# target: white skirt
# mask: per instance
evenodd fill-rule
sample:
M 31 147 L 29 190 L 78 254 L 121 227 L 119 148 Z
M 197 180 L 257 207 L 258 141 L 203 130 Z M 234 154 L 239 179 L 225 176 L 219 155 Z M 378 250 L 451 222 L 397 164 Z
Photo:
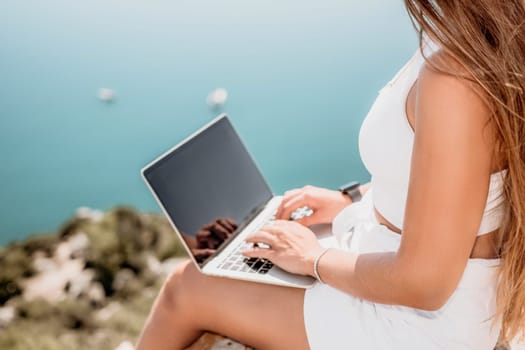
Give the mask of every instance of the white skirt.
M 374 349 L 439 349 L 454 350 L 459 349 L 492 350 L 497 341 L 501 325 L 499 321 L 493 322 L 496 306 L 497 268 L 500 259 L 469 259 L 465 270 L 456 290 L 443 307 L 436 311 L 426 311 L 409 307 L 379 304 L 360 299 L 327 285 L 317 284 L 306 290 L 304 304 L 304 317 L 306 332 L 311 350 L 353 349 L 357 350 Z M 362 200 L 347 207 L 335 218 L 332 226 L 335 238 L 330 245 L 337 248 L 360 253 L 388 251 L 397 251 L 401 236 L 378 222 L 373 211 L 372 188 L 365 193 Z

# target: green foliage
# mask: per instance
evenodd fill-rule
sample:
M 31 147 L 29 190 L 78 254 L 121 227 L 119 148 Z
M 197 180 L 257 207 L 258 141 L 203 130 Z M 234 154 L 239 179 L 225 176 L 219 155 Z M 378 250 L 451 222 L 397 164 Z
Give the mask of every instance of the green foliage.
M 112 350 L 124 340 L 134 342 L 138 336 L 160 286 L 161 280 L 155 286 L 144 290 L 125 301 L 111 300 L 121 306 L 107 320 L 98 320 L 95 314 L 96 310 L 92 309 L 85 303 L 71 300 L 62 302 L 55 306 L 48 304 L 44 301 L 36 301 L 19 305 L 20 310 L 24 310 L 27 315 L 0 331 L 0 350 L 68 350 L 72 349 L 79 350 Z M 83 319 L 84 325 L 78 328 L 74 327 L 74 320 Z
M 60 228 L 57 234 L 32 237 L 23 242 L 16 242 L 0 250 L 0 305 L 5 303 L 16 308 L 17 318 L 5 328 L 0 330 L 0 349 L 11 350 L 41 349 L 46 350 L 76 349 L 80 350 L 113 349 L 124 340 L 134 341 L 138 335 L 162 282 L 157 273 L 151 270 L 148 261 L 156 259 L 160 261 L 176 256 L 186 255 L 184 248 L 166 219 L 161 215 L 139 213 L 131 208 L 121 207 L 107 211 L 100 220 L 72 217 Z M 68 298 L 54 304 L 42 300 L 24 301 L 19 295 L 22 291 L 20 281 L 34 275 L 33 258 L 37 253 L 46 257 L 52 257 L 58 244 L 80 233 L 86 234 L 88 245 L 74 254 L 76 258 L 84 259 L 86 269 L 93 269 L 95 276 L 93 283 L 100 282 L 106 295 L 102 302 L 91 302 L 84 292 L 78 299 Z M 107 305 L 121 305 L 110 317 L 96 317 Z
M 0 305 L 2 305 L 10 299 L 21 294 L 22 291 L 17 281 L 6 279 L 0 278 Z
M 53 233 L 46 234 L 36 235 L 26 238 L 20 245 L 25 250 L 26 254 L 30 256 L 34 254 L 35 252 L 40 251 L 44 252 L 47 256 L 51 255 L 54 249 L 59 242 L 59 238 L 57 234 Z
M 38 320 L 42 321 L 47 320 L 53 317 L 56 313 L 54 309 L 51 304 L 46 301 L 42 299 L 39 299 L 27 302 L 20 301 L 17 307 L 18 313 L 20 318 Z
M 0 280 L 14 281 L 21 277 L 27 277 L 33 275 L 34 271 L 32 263 L 32 258 L 26 251 L 23 246 L 16 245 L 11 247 L 3 253 L 0 257 L 0 264 L 2 267 L 0 270 Z
M 162 216 L 154 215 L 146 216 L 145 229 L 143 233 L 144 240 L 145 241 L 149 240 L 145 237 L 149 236 L 150 244 L 158 259 L 162 261 L 170 257 L 177 256 L 186 256 L 187 254 L 182 243 L 175 234 L 169 222 Z
M 70 299 L 66 299 L 58 303 L 53 305 L 41 299 L 30 301 L 19 301 L 16 307 L 18 314 L 21 319 L 44 322 L 52 319 L 56 326 L 67 329 L 93 329 L 96 325 L 93 318 L 91 305 L 85 300 L 80 299 L 76 300 Z
M 20 277 L 27 277 L 33 275 L 34 271 L 31 257 L 26 252 L 22 246 L 14 245 L 8 249 L 4 250 L 0 253 L 0 305 L 2 305 L 11 298 L 20 294 L 21 294 L 21 289 L 18 281 Z

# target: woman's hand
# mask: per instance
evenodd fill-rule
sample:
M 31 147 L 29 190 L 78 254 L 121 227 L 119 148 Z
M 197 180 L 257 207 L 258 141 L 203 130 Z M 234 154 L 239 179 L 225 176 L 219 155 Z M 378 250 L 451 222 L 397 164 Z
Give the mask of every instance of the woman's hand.
M 265 226 L 255 233 L 247 238 L 246 242 L 255 244 L 259 243 L 263 243 L 269 246 L 269 248 L 263 248 L 255 246 L 251 249 L 243 252 L 243 255 L 247 257 L 255 257 L 268 259 L 281 268 L 292 273 L 307 275 L 313 275 L 313 263 L 316 257 L 323 249 L 320 245 L 314 233 L 303 225 L 293 221 L 276 220 L 271 224 Z
M 352 203 L 349 197 L 340 192 L 312 186 L 306 186 L 300 189 L 294 189 L 286 192 L 276 214 L 276 219 L 289 220 L 292 213 L 297 209 L 306 206 L 313 210 L 313 214 L 294 221 L 303 225 L 308 226 L 316 224 L 328 223 L 332 222 L 333 218 L 345 207 Z

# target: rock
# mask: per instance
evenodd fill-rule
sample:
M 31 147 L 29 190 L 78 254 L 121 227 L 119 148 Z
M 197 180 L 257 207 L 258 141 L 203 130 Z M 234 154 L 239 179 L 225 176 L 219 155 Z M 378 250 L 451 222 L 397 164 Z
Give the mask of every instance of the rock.
M 93 278 L 92 272 L 88 270 L 84 271 L 84 262 L 79 260 L 69 260 L 59 265 L 55 263 L 41 263 L 41 272 L 33 277 L 19 281 L 23 287 L 23 296 L 25 300 L 33 300 L 41 298 L 50 302 L 56 302 L 64 299 L 66 291 L 66 285 L 70 283 L 69 290 L 76 294 L 80 290 Z M 50 268 L 53 264 L 56 268 Z M 42 268 L 44 265 L 47 269 Z
M 114 349 L 117 350 L 134 350 L 134 347 L 132 343 L 128 341 L 125 341 L 121 343 Z
M 185 350 L 252 350 L 252 348 L 246 346 L 232 340 L 216 334 L 210 333 L 204 333 L 196 342 Z
M 224 338 L 214 343 L 212 347 L 211 346 L 211 350 L 244 350 L 248 348 L 242 344 L 236 342 L 226 338 Z
M 98 289 L 98 288 L 103 289 L 98 282 L 94 282 L 94 278 L 95 274 L 93 270 L 89 269 L 85 269 L 78 272 L 78 274 L 70 276 L 67 281 L 67 286 L 66 291 L 69 297 L 77 298 L 88 295 L 91 288 Z
M 162 274 L 163 270 L 163 267 L 159 260 L 154 256 L 150 254 L 148 254 L 146 258 L 147 268 L 151 271 L 157 275 L 158 275 Z
M 55 260 L 58 264 L 63 264 L 72 259 L 84 258 L 86 254 L 86 251 L 89 247 L 89 240 L 86 234 L 82 232 L 78 232 L 69 236 L 66 241 L 64 241 L 58 244 L 53 256 Z
M 105 299 L 105 295 L 103 287 L 97 282 L 95 282 L 90 284 L 88 291 L 87 289 L 86 297 L 92 305 L 97 306 L 99 306 L 103 304 Z
M 8 307 L 4 307 L 0 308 L 0 328 L 8 326 L 11 321 L 15 318 L 16 314 L 15 308 L 10 306 L 6 306 Z
M 162 262 L 162 274 L 166 276 L 173 272 L 178 265 L 183 261 L 189 260 L 186 258 L 171 258 Z
M 121 269 L 123 270 L 118 271 L 113 281 L 113 289 L 116 291 L 120 291 L 130 287 L 131 284 L 134 283 L 135 277 L 135 275 L 133 271 L 129 269 Z
M 89 240 L 87 236 L 84 232 L 78 232 L 78 233 L 74 235 L 68 239 L 68 242 L 70 246 L 72 255 L 74 256 L 78 255 L 79 252 L 86 250 L 89 246 Z
M 93 213 L 94 213 L 93 209 L 92 209 L 88 207 L 78 207 L 75 212 L 75 217 L 79 219 L 83 219 L 90 220 L 93 218 Z
M 115 302 L 111 302 L 105 307 L 96 312 L 95 317 L 97 320 L 102 321 L 106 321 L 110 319 L 114 314 L 122 309 L 122 307 L 119 303 Z
M 58 266 L 54 259 L 50 258 L 48 258 L 37 253 L 33 260 L 33 266 L 37 273 L 44 273 L 57 270 Z

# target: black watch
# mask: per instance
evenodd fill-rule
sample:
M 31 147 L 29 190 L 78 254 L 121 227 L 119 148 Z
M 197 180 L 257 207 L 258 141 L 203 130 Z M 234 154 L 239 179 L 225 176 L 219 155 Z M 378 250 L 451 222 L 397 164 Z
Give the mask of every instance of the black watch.
M 339 190 L 340 191 L 348 196 L 349 196 L 353 203 L 358 201 L 361 200 L 362 196 L 359 188 L 361 184 L 357 181 L 353 181 L 353 182 L 348 183 L 340 187 Z

